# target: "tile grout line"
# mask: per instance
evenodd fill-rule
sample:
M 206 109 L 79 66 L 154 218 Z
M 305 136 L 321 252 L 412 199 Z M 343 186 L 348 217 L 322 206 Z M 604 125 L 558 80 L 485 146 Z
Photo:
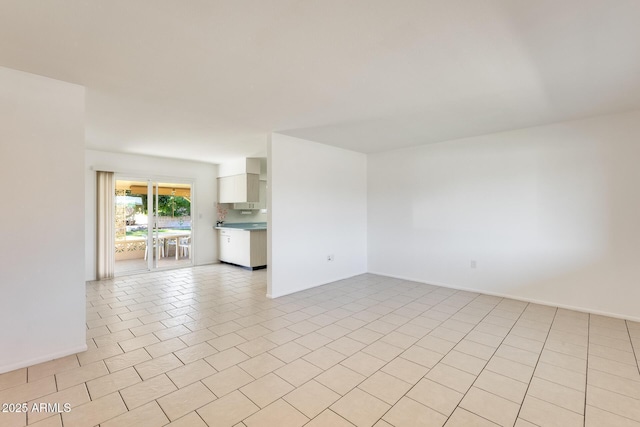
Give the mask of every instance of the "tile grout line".
M 481 301 L 479 301 L 479 297 L 483 296 L 484 294 L 479 293 L 472 299 L 451 314 L 449 314 L 444 311 L 442 312 L 436 307 L 441 306 L 445 310 L 449 310 L 455 307 L 455 303 L 452 308 L 445 302 L 450 298 L 455 300 L 456 293 L 460 296 L 461 291 L 456 291 L 452 294 L 446 293 L 440 293 L 436 292 L 441 288 L 435 286 L 428 292 L 419 296 L 412 295 L 412 292 L 418 295 L 416 286 L 408 287 L 394 288 L 393 294 L 391 290 L 386 294 L 389 300 L 394 298 L 398 298 L 393 305 L 385 306 L 385 299 L 380 299 L 385 296 L 385 289 L 381 288 L 382 283 L 377 282 L 369 283 L 365 281 L 362 282 L 362 286 L 360 288 L 360 282 L 356 283 L 357 288 L 348 292 L 335 286 L 330 288 L 325 291 L 294 299 L 289 299 L 281 304 L 271 305 L 270 306 L 262 304 L 260 299 L 256 293 L 251 291 L 251 289 L 255 284 L 260 285 L 260 283 L 249 283 L 244 276 L 237 276 L 222 278 L 207 274 L 200 274 L 196 277 L 189 277 L 173 274 L 168 280 L 165 278 L 161 278 L 160 275 L 155 276 L 151 279 L 144 280 L 140 279 L 136 281 L 124 282 L 117 284 L 111 289 L 103 289 L 102 287 L 90 291 L 91 295 L 96 299 L 89 303 L 96 309 L 91 309 L 91 313 L 92 317 L 96 316 L 100 319 L 108 319 L 112 317 L 109 309 L 117 311 L 124 307 L 128 310 L 127 312 L 113 315 L 115 317 L 121 322 L 130 322 L 137 318 L 139 321 L 139 317 L 123 320 L 121 316 L 140 311 L 146 311 L 149 314 L 139 313 L 137 314 L 141 316 L 151 316 L 168 311 L 174 313 L 167 319 L 162 320 L 173 323 L 177 320 L 180 322 L 179 325 L 186 325 L 186 323 L 196 322 L 199 324 L 206 321 L 206 319 L 212 319 L 218 316 L 222 316 L 223 317 L 228 314 L 234 314 L 240 316 L 238 319 L 246 318 L 247 320 L 239 326 L 247 328 L 255 325 L 253 324 L 246 325 L 244 324 L 250 321 L 248 317 L 253 315 L 251 312 L 251 307 L 261 313 L 271 310 L 277 310 L 281 307 L 283 308 L 290 305 L 289 309 L 295 305 L 303 307 L 293 311 L 286 311 L 280 310 L 282 313 L 278 316 L 272 317 L 272 315 L 265 318 L 264 322 L 260 322 L 258 325 L 273 319 L 282 318 L 289 314 L 300 312 L 304 312 L 305 307 L 311 309 L 311 306 L 316 306 L 319 310 L 320 306 L 324 309 L 324 313 L 334 310 L 341 310 L 341 306 L 335 306 L 337 301 L 343 296 L 349 299 L 350 303 L 356 304 L 359 299 L 371 299 L 367 303 L 373 302 L 375 304 L 364 305 L 364 310 L 356 311 L 352 311 L 348 309 L 349 313 L 348 316 L 344 316 L 345 311 L 343 310 L 340 312 L 336 311 L 335 315 L 330 315 L 333 319 L 331 324 L 322 326 L 314 323 L 317 326 L 325 327 L 336 324 L 347 317 L 362 320 L 355 316 L 360 312 L 364 312 L 378 306 L 387 308 L 392 310 L 381 315 L 380 313 L 370 312 L 379 316 L 374 320 L 369 321 L 358 329 L 363 328 L 375 332 L 377 331 L 366 327 L 373 322 L 381 319 L 388 315 L 395 314 L 409 320 L 396 326 L 396 319 L 390 319 L 387 323 L 394 325 L 394 329 L 388 332 L 383 334 L 373 342 L 383 342 L 391 346 L 396 346 L 400 349 L 403 349 L 400 355 L 393 357 L 390 361 L 385 363 L 379 368 L 375 370 L 373 374 L 369 375 L 364 375 L 364 379 L 354 387 L 351 390 L 359 387 L 360 385 L 377 372 L 383 372 L 384 367 L 396 360 L 402 359 L 401 354 L 408 350 L 405 348 L 406 342 L 399 338 L 401 345 L 398 346 L 396 342 L 392 340 L 388 341 L 382 341 L 390 334 L 395 334 L 395 333 L 407 335 L 407 337 L 412 337 L 415 341 L 408 347 L 416 346 L 416 342 L 430 335 L 435 330 L 446 331 L 450 329 L 452 333 L 453 338 L 449 338 L 453 341 L 446 340 L 454 346 L 443 355 L 437 355 L 442 357 L 434 364 L 434 368 L 438 365 L 454 366 L 442 362 L 443 359 L 454 350 L 456 350 L 471 356 L 475 356 L 473 349 L 461 350 L 457 348 L 463 341 L 468 342 L 471 344 L 475 344 L 482 345 L 482 342 L 470 341 L 467 336 L 477 329 L 485 319 L 498 309 L 499 302 L 492 307 L 487 302 L 486 306 L 490 307 L 488 312 L 478 321 L 469 321 L 473 317 L 465 318 L 460 312 L 462 311 L 471 304 L 477 301 L 478 311 L 487 309 Z M 429 329 L 427 333 L 421 337 L 417 337 L 424 332 L 418 329 L 415 331 L 416 335 L 411 334 L 411 329 L 408 329 L 410 333 L 400 332 L 398 329 L 408 324 L 413 320 L 432 310 L 440 314 L 446 313 L 448 315 L 444 320 L 431 319 L 437 321 L 437 325 L 431 329 L 423 326 L 424 330 Z M 221 296 L 214 290 L 213 281 L 216 285 L 220 285 L 218 282 L 230 279 L 233 283 L 233 288 L 228 291 L 232 293 L 227 297 L 232 299 L 224 303 L 230 306 L 225 307 L 225 311 L 220 312 L 216 311 L 211 315 L 207 315 L 206 317 L 202 317 L 199 313 L 208 310 L 213 299 Z M 562 313 L 555 307 L 555 312 L 554 317 L 549 328 L 541 350 L 538 356 L 531 379 L 528 382 L 527 390 L 525 392 L 525 399 L 529 389 L 535 372 L 539 366 L 539 363 L 544 363 L 541 360 L 541 356 L 546 349 L 545 344 L 549 344 L 550 333 L 559 330 L 563 330 L 557 328 L 564 328 L 564 324 L 559 321 L 563 319 L 563 317 L 558 315 Z M 444 297 L 444 299 L 436 302 L 436 304 L 427 308 L 423 312 L 419 306 L 415 312 L 422 312 L 418 316 L 414 316 L 412 312 L 400 314 L 396 312 L 406 306 L 416 302 L 418 299 L 426 297 L 431 294 L 433 299 L 435 297 Z M 493 353 L 486 362 L 478 375 L 463 395 L 461 400 L 463 400 L 465 396 L 474 385 L 477 380 L 478 376 L 482 374 L 482 372 L 487 371 L 486 365 L 495 357 L 498 350 L 505 345 L 504 342 L 511 332 L 517 325 L 518 321 L 520 321 L 523 315 L 525 315 L 527 308 L 532 306 L 528 303 L 524 308 L 500 343 L 493 352 Z M 589 348 L 590 344 L 590 334 L 592 333 L 590 328 L 592 319 L 589 314 L 587 325 L 587 371 L 585 379 L 585 388 L 584 405 L 585 411 L 583 415 L 583 425 L 586 424 L 586 404 L 587 390 L 589 387 L 588 377 L 590 354 Z M 637 357 L 637 353 L 636 352 L 637 348 L 633 346 L 633 341 L 631 339 L 630 324 L 626 321 L 625 326 L 627 330 L 627 334 L 631 342 L 632 349 L 632 353 L 635 359 L 635 365 L 640 373 L 640 361 Z M 465 327 L 462 324 L 466 325 L 469 320 L 468 326 L 469 325 L 473 326 L 471 330 L 465 334 L 458 341 L 454 341 L 456 335 L 461 333 L 458 330 L 464 331 Z M 111 332 L 110 327 L 117 328 L 116 323 L 104 324 L 104 328 L 109 332 L 103 335 L 111 335 L 119 333 L 121 331 Z M 451 321 L 456 315 L 461 315 L 464 320 L 454 319 L 458 322 L 464 322 L 457 325 L 453 323 L 450 325 L 443 326 L 444 323 Z M 334 365 L 339 365 L 345 367 L 345 369 L 351 369 L 342 364 L 344 360 L 348 359 L 353 356 L 353 354 L 349 355 L 343 353 L 342 355 L 344 359 Z M 192 284 L 192 287 L 188 287 L 184 284 L 189 280 L 200 282 L 200 285 L 204 285 L 204 287 L 198 287 L 198 284 Z M 393 307 L 397 303 L 402 303 L 404 295 L 408 298 L 412 298 L 412 301 L 407 302 L 397 307 Z M 58 387 L 58 374 L 54 374 L 55 386 L 55 390 L 59 392 Z M 91 401 L 93 401 L 91 394 L 88 389 L 87 380 L 83 383 Z M 546 398 L 542 400 L 556 407 L 565 409 L 567 409 L 551 401 L 547 402 Z M 34 373 L 27 369 L 26 375 L 27 383 Z M 328 407 L 324 409 L 334 414 L 342 419 L 345 418 L 336 413 Z M 200 329 L 193 330 L 191 327 L 184 326 L 192 333 L 197 333 Z M 415 383 L 403 396 L 405 396 L 409 399 L 414 400 L 406 395 L 415 387 Z M 360 344 L 364 344 L 365 348 L 374 343 L 369 343 L 369 344 L 356 340 Z M 117 344 L 120 349 L 124 350 L 120 341 L 117 341 L 113 344 Z M 117 301 L 123 298 L 125 305 L 118 306 L 119 302 Z M 622 378 L 629 378 L 629 375 L 625 376 L 624 375 L 610 374 Z M 355 330 L 351 330 L 339 338 L 340 339 L 347 336 Z M 398 378 L 395 374 L 387 374 L 403 382 L 402 378 Z M 95 345 L 96 338 L 91 338 L 87 340 L 88 343 L 92 341 Z M 94 378 L 95 379 L 102 378 L 107 375 L 108 375 L 113 373 L 107 370 L 107 374 L 103 376 Z M 548 363 L 557 367 L 561 365 L 547 361 L 545 364 Z M 326 337 L 332 341 L 330 342 L 335 342 L 337 339 L 334 339 L 330 336 Z M 362 389 L 358 389 L 370 396 L 372 394 Z M 156 288 L 150 283 L 155 281 L 158 282 Z M 498 301 L 509 301 L 509 298 L 502 298 Z M 82 367 L 79 363 L 79 359 L 76 353 L 76 359 L 80 368 Z M 146 346 L 144 347 L 146 353 L 150 355 L 150 353 Z M 610 359 L 605 356 L 601 356 L 610 361 L 615 361 L 615 359 Z M 321 347 L 329 348 L 330 343 L 328 343 Z M 100 303 L 109 300 L 113 300 L 112 302 L 101 304 Z M 177 336 L 177 338 L 186 344 L 186 342 L 182 341 L 182 336 Z M 161 321 L 157 321 L 163 324 L 165 328 L 170 328 Z M 117 390 L 120 395 L 120 398 L 124 401 L 120 392 L 122 390 Z M 177 350 L 170 352 L 170 353 L 177 357 L 175 354 Z M 133 365 L 134 370 L 139 377 L 135 365 Z M 440 385 L 449 388 L 450 387 L 435 381 Z M 273 342 L 279 346 L 285 345 L 287 343 L 281 344 Z M 459 298 L 460 302 L 463 302 L 465 298 Z M 554 381 L 546 380 L 552 383 L 560 384 Z M 97 311 L 101 311 L 105 314 L 103 316 Z M 131 326 L 131 328 L 125 330 L 130 331 L 135 326 Z M 116 305 L 116 308 L 111 307 L 112 303 Z M 143 322 L 143 325 L 138 325 L 141 327 L 148 324 Z M 259 354 L 270 354 L 268 351 Z M 217 324 L 223 324 L 227 322 L 218 322 Z M 151 331 L 150 335 L 154 335 L 156 333 Z M 203 360 L 208 363 L 203 357 L 198 360 Z M 422 380 L 426 375 L 421 377 L 418 381 Z M 128 407 L 125 402 L 125 407 L 128 412 Z M 454 410 L 457 408 L 464 409 L 457 405 Z M 288 363 L 283 360 L 285 367 Z M 302 355 L 295 360 L 302 359 Z M 127 295 L 133 296 L 133 298 L 128 298 Z M 168 300 L 171 300 L 171 302 L 162 303 Z M 198 310 L 199 305 L 204 306 Z M 215 333 L 213 334 L 217 337 L 221 337 Z M 484 353 L 483 348 L 480 348 L 481 352 Z M 267 328 L 274 332 L 275 332 L 272 328 Z M 286 341 L 289 342 L 295 342 L 295 340 Z M 431 350 L 427 347 L 421 347 L 429 350 Z M 294 387 L 293 392 L 297 387 L 292 384 Z M 163 307 L 163 309 L 158 310 L 159 307 Z M 188 344 L 186 348 L 192 347 Z M 208 327 L 201 330 L 209 329 L 209 325 Z M 167 341 L 160 340 L 160 343 Z M 135 336 L 131 339 L 139 338 Z M 274 371 L 270 371 L 278 376 Z M 520 410 L 522 409 L 522 403 L 520 406 Z M 272 401 L 270 404 L 265 406 L 266 407 L 273 403 Z M 321 312 L 315 315 L 323 314 Z M 594 335 L 595 338 L 600 335 Z M 155 359 L 152 356 L 150 360 Z M 634 362 L 629 364 L 633 366 Z M 392 404 L 391 410 L 395 404 Z M 426 408 L 430 406 L 425 404 Z M 293 407 L 299 412 L 300 412 L 297 408 Z M 627 395 L 621 394 L 622 397 Z M 191 310 L 186 312 L 183 310 Z M 454 335 L 454 331 L 458 331 Z M 633 371 L 633 369 L 629 369 L 629 371 Z M 316 375 L 313 380 L 318 377 Z M 339 396 L 338 400 L 343 396 Z M 157 398 L 153 401 L 157 402 Z M 123 351 L 123 354 L 128 353 Z M 512 361 L 517 362 L 517 359 Z M 183 364 L 182 360 L 178 358 Z M 278 399 L 285 399 L 282 397 Z M 174 385 L 176 384 L 171 380 Z M 415 325 L 419 326 L 421 325 L 417 324 Z M 99 327 L 103 327 L 101 324 Z M 437 335 L 431 335 L 435 337 Z M 571 343 L 573 340 L 569 340 Z M 566 354 L 563 351 L 562 354 Z M 104 359 L 100 359 L 104 362 Z M 495 326 L 500 326 L 499 324 Z M 346 329 L 351 329 L 350 327 Z M 605 412 L 609 412 L 604 410 L 603 410 Z M 301 335 L 305 336 L 306 334 Z
M 329 408 L 331 407 L 327 408 L 324 410 L 328 410 L 340 418 L 346 421 L 347 423 L 352 424 L 351 422 L 338 413 L 333 410 L 332 410 Z M 308 423 L 305 423 L 305 425 L 309 424 L 310 423 L 324 412 L 323 410 L 321 413 L 310 419 Z M 340 400 L 339 398 L 338 400 Z
M 130 411 L 129 407 L 123 397 L 121 393 L 121 390 L 117 390 L 117 392 L 120 398 L 125 406 L 125 407 L 127 410 L 126 414 L 127 413 Z M 143 406 L 142 404 L 141 406 Z
M 359 388 L 359 384 L 360 385 L 366 381 L 371 376 L 367 376 L 360 374 L 361 375 L 365 377 L 364 379 L 357 384 L 350 390 L 345 394 L 345 395 L 357 388 L 364 393 L 368 394 L 374 398 L 383 401 L 379 398 L 373 395 L 367 391 Z M 437 327 L 441 326 L 444 322 L 454 316 L 457 312 L 461 310 L 473 301 L 474 300 L 471 300 L 457 311 L 454 313 L 450 315 L 445 320 L 441 321 Z M 398 355 L 388 362 L 387 362 L 379 368 L 376 372 L 380 371 L 386 366 L 390 363 L 402 356 Z M 445 301 L 455 294 L 455 293 L 442 300 L 435 305 L 426 310 L 421 314 L 423 314 L 427 311 L 431 310 L 432 309 L 439 304 L 443 303 Z M 391 407 L 380 417 L 376 420 L 376 423 L 380 421 L 384 416 L 389 411 L 393 408 L 395 404 L 394 405 L 390 405 Z M 371 345 L 376 342 L 380 341 L 384 336 L 389 335 L 384 333 L 383 337 L 381 337 L 377 339 L 370 344 L 366 345 L 368 346 Z M 413 385 L 401 398 L 405 396 L 415 385 Z M 344 417 L 332 410 L 332 411 L 342 418 L 345 419 Z M 347 369 L 352 370 L 352 369 L 343 365 L 340 365 Z M 384 362 L 386 362 L 385 361 L 376 357 L 371 355 L 373 357 Z M 402 380 L 398 378 L 394 375 L 388 374 L 398 379 L 402 381 Z M 435 288 L 434 290 L 424 295 L 427 295 L 435 291 Z M 401 354 L 405 352 L 408 349 L 403 349 L 402 353 Z M 337 399 L 336 402 L 343 398 L 344 396 L 341 396 L 340 399 Z M 318 376 L 322 375 L 322 373 L 317 375 L 317 376 L 312 379 L 314 379 Z M 394 330 L 389 333 L 394 332 L 394 331 L 399 328 L 395 328 Z M 408 303 L 402 306 L 403 307 L 407 305 L 411 303 Z M 432 331 L 430 331 L 424 336 L 426 336 Z M 342 360 L 345 360 L 352 356 L 350 356 L 346 358 Z M 341 362 L 339 362 L 335 365 L 341 364 Z M 409 323 L 408 321 L 404 324 Z M 361 327 L 366 327 L 366 325 Z M 419 317 L 421 316 L 417 316 L 415 317 Z M 382 401 L 385 403 L 388 403 L 386 402 Z M 330 409 L 330 407 L 326 409 Z M 375 320 L 379 320 L 379 317 L 378 319 Z M 346 420 L 349 422 L 351 421 Z M 409 398 L 408 395 L 407 398 Z M 383 317 L 385 316 L 380 316 Z M 411 344 L 414 345 L 416 344 Z M 364 353 L 367 354 L 369 353 Z
M 542 349 L 541 349 L 537 359 L 530 379 L 527 385 L 524 395 L 522 403 L 520 405 L 516 418 L 516 423 L 518 419 L 528 393 L 528 391 L 535 375 L 535 370 L 536 372 L 542 353 L 544 352 L 547 341 L 557 317 L 558 309 L 556 306 L 553 319 L 551 323 L 547 332 L 547 336 L 545 338 Z M 527 421 L 529 420 L 524 420 Z
M 452 296 L 456 294 L 454 293 L 443 300 L 438 302 L 439 303 L 433 306 L 432 306 L 425 310 L 419 315 L 399 326 L 392 330 L 390 333 L 395 331 L 400 327 L 411 322 L 416 317 L 419 317 L 427 311 L 431 310 L 432 308 L 441 303 Z M 340 365 L 344 368 L 359 374 L 359 373 L 346 366 L 342 365 L 342 361 L 346 360 L 351 357 L 355 354 L 359 352 L 361 352 L 361 349 L 349 356 L 347 356 L 342 360 L 330 368 L 328 369 L 331 369 L 336 366 Z M 338 393 L 341 396 L 336 401 L 332 403 L 332 404 L 338 401 L 355 389 L 361 384 L 366 381 L 369 377 L 368 377 L 364 375 L 360 374 L 361 375 L 365 377 L 364 379 L 357 384 L 351 389 L 343 396 Z M 295 385 L 291 384 L 296 389 L 314 380 L 319 376 L 325 373 L 328 370 L 324 370 L 318 374 L 297 387 Z M 351 422 L 336 412 L 330 409 L 331 404 L 329 407 L 325 408 L 325 410 L 329 410 L 341 418 L 346 420 L 347 422 Z M 398 358 L 401 356 L 397 355 L 399 356 L 394 357 L 391 361 L 387 362 L 379 368 L 376 372 L 381 370 L 382 368 Z M 387 334 L 383 334 L 383 336 L 378 338 L 369 344 L 365 345 L 364 349 L 365 348 L 372 344 L 381 340 L 384 336 L 389 335 Z M 395 309 L 391 312 L 386 314 L 389 314 L 401 308 L 414 302 L 416 301 L 412 301 L 405 304 Z M 437 287 L 429 292 L 428 292 L 421 296 L 422 297 L 423 297 L 432 293 L 436 291 Z M 324 412 L 324 410 L 318 414 L 314 417 L 310 418 L 309 422 L 310 422 Z M 361 391 L 365 393 L 370 395 L 375 398 L 380 399 L 372 395 L 366 391 L 361 389 L 358 389 Z M 368 307 L 358 312 L 355 312 L 353 314 L 359 313 L 359 312 L 366 311 L 366 310 L 371 307 Z M 274 374 L 288 383 L 286 379 L 282 378 L 276 373 L 274 371 Z M 374 356 L 370 355 L 370 356 L 375 358 L 383 362 L 385 362 L 385 361 Z M 385 315 L 381 315 L 380 317 L 375 320 L 379 320 L 382 317 L 387 316 Z M 455 313 L 450 315 L 447 319 L 447 320 L 451 318 Z M 295 360 L 303 359 L 304 356 L 303 356 Z M 473 300 L 469 301 L 465 306 L 472 302 Z M 359 328 L 364 328 L 367 326 L 365 325 L 364 325 Z M 439 326 L 445 321 L 440 321 L 440 322 Z M 350 334 L 349 333 L 344 335 L 344 337 L 348 337 L 346 336 Z M 360 341 L 354 340 L 362 344 L 366 344 L 365 343 L 361 343 Z M 318 367 L 311 362 L 307 362 L 312 364 L 312 365 Z M 432 331 L 429 331 L 425 336 L 429 334 Z M 381 303 L 383 301 L 379 301 L 377 305 Z M 341 320 L 342 319 L 337 319 L 336 322 Z M 465 307 L 462 307 L 462 308 L 457 311 L 459 311 Z M 395 378 L 398 378 L 393 375 L 391 375 Z M 291 392 L 287 393 L 288 394 L 294 391 L 293 389 Z M 350 315 L 346 317 L 350 317 L 353 315 Z M 407 350 L 405 349 L 404 348 L 403 352 Z M 398 294 L 402 296 L 402 293 Z M 367 324 L 371 323 L 372 322 L 368 322 Z M 316 350 L 312 350 L 311 352 L 315 351 Z M 371 331 L 376 332 L 376 331 L 371 330 Z M 324 347 L 326 346 L 322 346 L 320 348 Z M 379 418 L 376 422 L 380 420 Z M 296 311 L 300 311 L 302 310 L 298 310 Z M 300 411 L 296 408 L 296 410 Z M 350 333 L 353 332 L 352 330 Z M 335 341 L 334 339 L 332 342 Z M 320 367 L 317 368 L 321 369 Z M 322 383 L 319 384 L 323 385 Z M 369 353 L 364 353 L 367 354 Z M 285 396 L 281 397 L 282 398 Z
M 85 389 L 87 392 L 88 397 L 89 395 L 89 401 L 92 402 L 93 400 L 93 398 L 92 398 L 90 390 L 89 390 L 87 382 L 84 382 Z
M 160 409 L 165 416 L 169 421 L 169 423 L 173 422 L 164 409 L 159 403 L 158 400 L 160 398 L 166 396 L 171 393 L 169 393 L 165 395 L 160 397 L 153 400 Z M 196 412 L 198 408 L 189 412 Z M 170 377 L 166 376 L 170 379 L 169 380 L 173 382 L 170 378 Z M 178 387 L 177 390 L 180 390 Z M 126 401 L 125 404 L 126 406 Z M 205 406 L 204 404 L 203 406 Z M 185 415 L 187 415 L 186 413 Z M 175 383 L 174 384 L 175 386 Z M 124 399 L 123 400 L 124 402 Z
M 621 415 L 620 413 L 614 412 L 608 409 L 603 409 L 598 407 L 594 407 L 597 409 L 603 412 L 608 412 L 606 413 L 612 414 L 624 419 L 632 421 L 632 422 L 637 424 L 638 420 L 630 418 L 629 417 L 625 415 Z M 624 397 L 628 398 L 633 399 L 633 398 L 623 394 L 618 393 L 618 392 L 600 388 L 601 387 L 593 386 L 594 387 L 604 391 L 608 392 Z
M 531 306 L 531 303 L 527 303 L 526 305 L 516 320 L 507 333 L 496 348 L 491 356 L 487 361 L 483 367 L 481 372 L 478 374 L 461 399 L 452 413 L 447 418 L 447 422 L 453 414 L 456 408 L 461 408 L 481 418 L 486 419 L 491 422 L 494 422 L 486 418 L 467 409 L 463 408 L 458 405 L 463 401 L 465 397 L 474 385 L 478 378 L 485 369 L 500 347 L 504 342 L 523 315 L 526 312 L 527 308 Z M 486 392 L 498 397 L 502 397 L 490 392 L 483 389 Z M 518 413 L 518 415 L 522 406 L 522 403 L 520 403 Z M 516 414 L 516 418 L 514 421 L 514 425 L 517 420 L 518 416 Z M 527 385 L 527 389 L 530 383 L 530 379 Z M 486 318 L 491 312 L 484 317 Z M 520 363 L 515 361 L 513 362 Z M 533 378 L 533 371 L 532 376 Z M 526 397 L 526 391 L 525 394 Z M 524 396 L 523 399 L 524 402 Z
M 477 325 L 489 315 L 495 308 L 499 303 L 505 300 L 505 298 L 501 298 L 499 302 L 495 305 L 494 306 L 488 313 L 484 315 L 480 321 L 476 323 L 476 326 L 473 327 L 470 331 L 465 334 L 463 338 L 462 338 L 445 354 L 440 359 L 435 365 L 434 363 L 434 367 L 439 363 L 450 353 L 454 350 L 456 345 L 458 344 L 474 330 Z M 447 320 L 448 320 L 463 309 L 465 308 L 474 301 L 478 298 L 484 294 L 478 294 L 474 299 L 470 301 L 462 307 L 457 311 L 449 316 L 446 320 L 441 322 L 439 326 L 440 326 Z M 403 394 L 399 400 L 403 397 L 406 397 L 410 399 L 416 401 L 408 396 L 407 395 L 410 391 L 414 389 L 416 385 L 423 379 L 426 377 L 424 375 L 418 382 L 418 383 L 414 384 L 408 391 Z M 396 405 L 394 404 L 378 419 L 378 421 L 383 419 L 382 418 Z M 527 306 L 528 308 L 529 303 L 527 303 L 527 304 L 523 310 L 518 317 L 518 319 L 519 319 L 526 308 Z M 444 423 L 448 422 L 449 419 L 455 410 L 455 407 L 453 412 L 448 416 L 447 415 L 447 419 Z M 441 413 L 432 408 L 431 408 L 426 405 L 425 406 L 439 414 L 441 414 Z M 488 363 L 490 359 L 484 364 L 483 369 L 484 371 L 484 366 L 486 366 Z M 466 394 L 466 391 L 463 395 L 463 396 L 460 401 L 461 402 Z M 470 390 L 473 385 L 473 382 L 472 384 L 467 391 Z M 517 319 L 516 321 L 510 330 L 514 327 L 516 322 L 517 324 Z M 456 406 L 456 408 L 459 407 L 459 402 Z M 429 368 L 429 371 L 432 371 L 430 370 L 434 368 Z M 432 332 L 430 331 L 427 335 L 428 335 Z M 439 384 L 445 387 L 447 387 L 441 384 Z M 400 357 L 400 354 L 399 356 L 396 357 Z M 451 295 L 452 296 L 456 294 Z M 496 350 L 497 352 L 497 347 Z
M 629 321 L 625 320 L 625 325 L 630 342 L 635 361 L 636 361 L 636 366 L 638 370 L 638 371 L 640 375 L 640 358 L 639 360 L 640 355 L 636 353 L 635 347 L 631 335 L 629 328 L 628 322 Z
M 355 354 L 362 351 L 362 349 L 361 349 L 349 356 L 347 356 L 342 360 L 334 365 L 333 367 L 329 368 L 330 369 L 338 365 L 340 365 L 346 369 L 356 372 L 352 370 L 352 369 L 341 364 L 343 362 L 342 361 L 346 360 L 351 357 Z M 369 377 L 361 374 L 365 378 L 357 384 L 350 390 L 346 393 L 345 392 L 345 396 L 352 391 L 357 388 L 361 384 L 366 381 Z M 380 318 L 384 317 L 387 315 L 392 313 L 397 310 L 410 304 L 414 301 L 403 304 L 402 306 L 401 306 L 384 315 L 382 315 L 375 320 L 374 321 L 380 320 Z M 364 348 L 365 348 L 373 344 L 374 343 L 379 341 L 388 334 L 383 334 L 383 335 L 372 342 L 368 344 L 367 343 Z M 325 373 L 327 370 L 323 370 L 322 372 L 307 381 L 300 386 L 300 387 L 309 382 L 313 380 L 319 376 Z M 346 420 L 347 422 L 351 422 L 336 412 L 330 409 L 331 404 L 330 406 L 325 409 L 325 410 L 329 410 L 341 418 Z M 391 361 L 387 362 L 380 368 L 375 372 L 380 371 L 383 367 L 387 365 L 400 356 L 395 356 Z M 410 320 L 406 322 L 402 325 L 400 325 L 393 329 L 390 333 L 394 332 L 399 328 L 404 325 L 410 323 L 411 319 Z M 438 289 L 437 288 L 428 292 L 421 296 L 423 297 L 436 291 Z M 365 390 L 359 389 L 361 391 L 377 399 L 380 399 L 375 396 L 372 395 Z M 432 309 L 435 305 L 430 307 L 426 310 L 416 317 L 419 317 L 427 311 Z M 309 422 L 310 422 L 324 412 L 324 410 L 318 414 L 314 417 L 309 420 Z M 355 314 L 364 311 L 372 307 L 368 307 L 358 312 L 352 313 Z M 441 303 L 453 295 L 449 295 L 445 300 L 441 301 L 436 304 L 437 305 Z M 339 398 L 334 402 L 332 404 L 338 401 L 344 397 L 343 395 L 340 395 L 340 398 Z M 372 322 L 368 322 L 367 324 L 360 327 L 365 329 L 367 325 Z M 382 361 L 382 362 L 386 362 L 383 360 L 379 359 L 374 356 L 370 355 L 370 356 Z M 352 331 L 343 336 L 343 337 L 347 337 L 350 333 L 354 332 Z M 331 323 L 334 324 L 343 319 L 337 319 L 336 322 Z M 381 304 L 384 301 L 378 301 L 377 305 Z M 357 340 L 353 340 L 359 342 L 357 343 L 365 344 Z M 447 318 L 447 320 L 453 316 L 453 314 Z M 444 322 L 442 320 L 438 326 Z M 296 389 L 299 388 L 292 384 Z M 370 329 L 368 329 L 374 332 L 378 332 Z M 299 359 L 303 359 L 304 355 L 303 357 L 297 358 Z M 321 347 L 319 348 L 326 347 L 326 345 Z M 350 315 L 346 317 L 350 317 L 353 315 Z M 402 296 L 402 293 L 398 294 Z M 276 374 L 275 375 L 279 377 L 276 372 Z M 283 380 L 286 382 L 285 378 Z M 406 349 L 402 351 L 404 352 Z M 314 351 L 316 350 L 312 350 L 312 352 Z M 335 341 L 334 339 L 332 342 Z M 319 384 L 323 385 L 322 383 Z M 395 375 L 394 378 L 396 378 Z M 377 314 L 379 313 L 374 313 Z M 364 353 L 367 354 L 369 353 Z M 307 424 L 309 423 L 304 423 Z
M 585 384 L 584 402 L 583 417 L 583 427 L 586 427 L 587 401 L 587 396 L 589 387 L 588 386 L 589 364 L 590 342 L 591 326 L 591 314 L 588 314 L 587 331 L 587 350 L 586 361 Z M 626 327 L 626 321 L 625 324 Z

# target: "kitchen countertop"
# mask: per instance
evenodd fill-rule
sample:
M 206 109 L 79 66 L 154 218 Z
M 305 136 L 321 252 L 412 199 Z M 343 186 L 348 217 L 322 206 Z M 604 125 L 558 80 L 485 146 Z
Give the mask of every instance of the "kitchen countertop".
M 214 229 L 238 229 L 251 231 L 256 230 L 267 230 L 267 222 L 250 222 L 248 223 L 225 223 L 221 226 L 215 226 Z

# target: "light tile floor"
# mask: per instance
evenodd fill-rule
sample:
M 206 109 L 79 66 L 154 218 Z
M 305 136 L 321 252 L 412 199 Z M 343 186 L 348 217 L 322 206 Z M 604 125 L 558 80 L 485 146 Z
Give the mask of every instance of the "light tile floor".
M 366 274 L 274 300 L 266 299 L 266 271 L 251 272 L 224 264 L 131 276 L 87 284 L 87 334 L 89 351 L 0 375 L 0 403 L 69 403 L 72 411 L 60 414 L 48 412 L 0 413 L 0 426 L 186 426 L 286 427 L 291 426 L 518 426 L 640 426 L 640 324 L 622 320 Z
M 116 278 L 136 272 L 143 272 L 144 270 L 148 270 L 148 262 L 142 258 L 136 258 L 138 259 L 120 260 L 115 261 L 114 269 Z M 174 256 L 167 256 L 160 259 L 158 265 L 159 268 L 180 268 L 187 267 L 192 265 L 191 259 L 187 257 L 180 257 L 177 261 Z

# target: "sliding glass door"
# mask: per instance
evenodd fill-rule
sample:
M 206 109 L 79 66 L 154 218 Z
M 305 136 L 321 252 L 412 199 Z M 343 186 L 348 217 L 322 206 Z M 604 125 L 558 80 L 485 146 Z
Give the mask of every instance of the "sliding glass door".
M 192 225 L 192 183 L 163 182 L 123 177 L 116 177 L 115 210 L 115 275 L 122 275 L 159 269 L 192 266 L 192 241 L 191 237 Z
M 153 253 L 148 249 L 149 226 L 147 201 L 148 197 L 148 184 L 146 180 L 122 179 L 116 177 L 115 190 L 115 213 L 114 217 L 115 223 L 115 274 L 119 275 L 149 270 L 148 260 L 150 255 L 153 259 Z
M 153 233 L 156 244 L 156 268 L 182 267 L 192 265 L 192 246 L 191 185 L 167 182 L 156 182 L 153 188 L 155 221 Z

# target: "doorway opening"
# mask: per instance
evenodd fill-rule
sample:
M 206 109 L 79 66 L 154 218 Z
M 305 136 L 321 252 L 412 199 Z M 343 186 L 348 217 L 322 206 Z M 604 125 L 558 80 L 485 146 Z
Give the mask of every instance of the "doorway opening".
M 114 220 L 115 238 L 114 257 L 115 261 L 114 270 L 116 276 L 170 268 L 193 266 L 192 222 L 193 200 L 191 183 L 164 182 L 126 177 L 115 177 L 115 209 Z

